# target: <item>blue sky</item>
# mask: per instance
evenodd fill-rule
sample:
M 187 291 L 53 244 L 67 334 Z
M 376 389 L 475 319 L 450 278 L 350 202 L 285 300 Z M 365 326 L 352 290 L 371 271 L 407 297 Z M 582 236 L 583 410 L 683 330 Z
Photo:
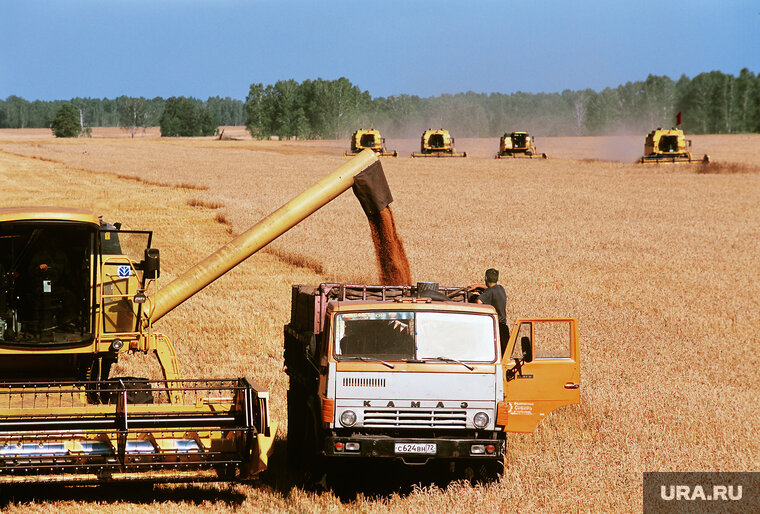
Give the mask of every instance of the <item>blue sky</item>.
M 557 92 L 567 89 L 599 89 L 645 78 L 649 73 L 676 78 L 716 70 L 736 75 L 743 66 L 760 73 L 760 4 L 757 0 L 717 1 L 544 0 L 461 2 L 441 0 L 383 2 L 190 0 L 0 1 L 0 99 L 14 94 L 30 100 L 69 99 L 73 97 L 161 96 L 230 97 L 244 99 L 252 82 L 272 83 L 281 79 L 333 79 L 344 76 L 376 97 L 407 93 L 425 96 L 462 92 Z M 378 12 L 370 12 L 366 5 L 375 5 Z

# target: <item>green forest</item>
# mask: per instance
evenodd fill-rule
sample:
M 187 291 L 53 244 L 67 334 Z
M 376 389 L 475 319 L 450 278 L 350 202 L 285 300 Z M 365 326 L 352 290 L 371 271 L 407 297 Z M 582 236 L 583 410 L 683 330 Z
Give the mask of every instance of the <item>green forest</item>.
M 386 137 L 416 137 L 427 127 L 444 127 L 459 137 L 495 137 L 506 131 L 525 130 L 544 136 L 642 134 L 655 128 L 674 126 L 676 113 L 682 113 L 682 126 L 688 134 L 722 134 L 760 132 L 760 76 L 745 68 L 736 76 L 715 71 L 674 80 L 666 76 L 649 75 L 646 79 L 602 90 L 566 90 L 559 93 L 463 93 L 422 98 L 413 94 L 374 98 L 344 77 L 334 80 L 282 80 L 270 85 L 252 83 L 245 101 L 229 98 L 190 99 L 200 108 L 209 110 L 218 125 L 245 125 L 255 138 L 335 139 L 345 138 L 358 127 L 378 127 Z M 158 125 L 168 101 L 160 97 L 149 99 L 122 96 L 114 99 L 75 98 L 68 101 L 30 101 L 13 96 L 0 101 L 0 128 L 48 127 L 63 104 L 72 104 L 79 110 L 86 126 L 121 126 L 125 129 Z

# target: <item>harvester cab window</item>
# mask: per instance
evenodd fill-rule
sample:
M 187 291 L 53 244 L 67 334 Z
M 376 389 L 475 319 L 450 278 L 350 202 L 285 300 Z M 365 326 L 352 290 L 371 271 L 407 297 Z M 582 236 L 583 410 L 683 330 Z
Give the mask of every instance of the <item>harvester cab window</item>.
M 432 134 L 429 138 L 428 145 L 432 148 L 442 148 L 445 146 L 443 134 Z
M 367 133 L 369 134 L 363 134 L 361 137 L 360 142 L 360 146 L 366 148 L 371 148 L 375 146 L 375 135 L 371 133 Z
M 137 331 L 141 307 L 134 302 L 135 295 L 143 290 L 143 279 L 139 264 L 145 255 L 145 250 L 150 247 L 153 232 L 147 231 L 108 230 L 100 230 L 100 251 L 103 317 L 102 322 L 104 333 L 129 333 Z
M 13 222 L 0 226 L 0 344 L 46 346 L 60 344 L 73 345 L 90 342 L 92 338 L 89 317 L 92 272 L 91 263 L 92 250 L 94 246 L 94 231 L 89 225 L 54 222 Z
M 520 148 L 526 146 L 526 135 L 524 134 L 516 134 L 512 136 L 513 147 L 518 148 Z
M 101 254 L 115 254 L 117 255 L 122 254 L 121 246 L 119 240 L 119 234 L 115 226 L 109 225 L 101 222 L 101 227 L 102 229 L 100 234 L 101 246 Z
M 678 151 L 678 136 L 667 135 L 667 136 L 660 136 L 658 147 L 661 152 L 673 153 Z

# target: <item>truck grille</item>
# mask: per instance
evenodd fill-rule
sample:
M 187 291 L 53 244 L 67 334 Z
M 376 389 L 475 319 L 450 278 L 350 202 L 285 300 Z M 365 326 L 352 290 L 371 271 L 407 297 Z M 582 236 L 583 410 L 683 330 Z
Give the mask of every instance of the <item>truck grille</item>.
M 427 427 L 450 428 L 466 428 L 466 410 L 424 409 L 379 409 L 375 410 L 365 409 L 364 414 L 364 427 Z
M 386 387 L 386 382 L 385 378 L 378 378 L 356 377 L 343 377 L 343 387 Z

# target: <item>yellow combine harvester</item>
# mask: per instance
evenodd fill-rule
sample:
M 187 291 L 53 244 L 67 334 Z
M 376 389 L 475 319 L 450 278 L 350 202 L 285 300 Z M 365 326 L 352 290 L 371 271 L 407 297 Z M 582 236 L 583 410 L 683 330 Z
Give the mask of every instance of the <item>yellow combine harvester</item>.
M 535 144 L 535 138 L 531 137 L 527 132 L 514 132 L 510 133 L 505 133 L 500 139 L 499 151 L 494 158 L 518 157 L 531 158 L 536 157 L 547 158 L 546 153 L 538 154 Z
M 435 130 L 429 129 L 423 132 L 421 139 L 421 148 L 420 153 L 412 153 L 410 157 L 467 157 L 467 152 L 457 153 L 454 147 L 454 138 L 450 136 L 449 130 L 441 129 Z
M 119 225 L 106 225 L 87 210 L 49 207 L 13 207 L 0 209 L 0 483 L 35 481 L 94 483 L 121 480 L 175 481 L 232 480 L 251 476 L 266 468 L 278 424 L 269 420 L 268 393 L 246 378 L 183 380 L 170 338 L 154 330 L 154 323 L 197 292 L 352 186 L 361 202 L 372 205 L 374 185 L 383 172 L 375 154 L 366 150 L 159 290 L 160 258 L 149 231 L 121 230 Z M 155 352 L 163 372 L 164 380 L 111 376 L 109 372 L 122 354 Z
M 370 149 L 379 156 L 385 156 L 398 157 L 397 151 L 390 152 L 385 149 L 385 138 L 381 137 L 379 130 L 373 129 L 359 129 L 352 134 L 351 139 L 351 147 L 350 151 L 344 152 L 344 156 L 353 156 L 358 155 L 363 149 Z
M 673 128 L 668 130 L 668 129 L 657 128 L 648 134 L 645 141 L 644 150 L 644 155 L 639 159 L 639 163 L 709 163 L 709 156 L 705 155 L 701 158 L 692 157 L 691 152 L 687 149 L 691 147 L 691 140 L 686 140 L 682 130 Z

